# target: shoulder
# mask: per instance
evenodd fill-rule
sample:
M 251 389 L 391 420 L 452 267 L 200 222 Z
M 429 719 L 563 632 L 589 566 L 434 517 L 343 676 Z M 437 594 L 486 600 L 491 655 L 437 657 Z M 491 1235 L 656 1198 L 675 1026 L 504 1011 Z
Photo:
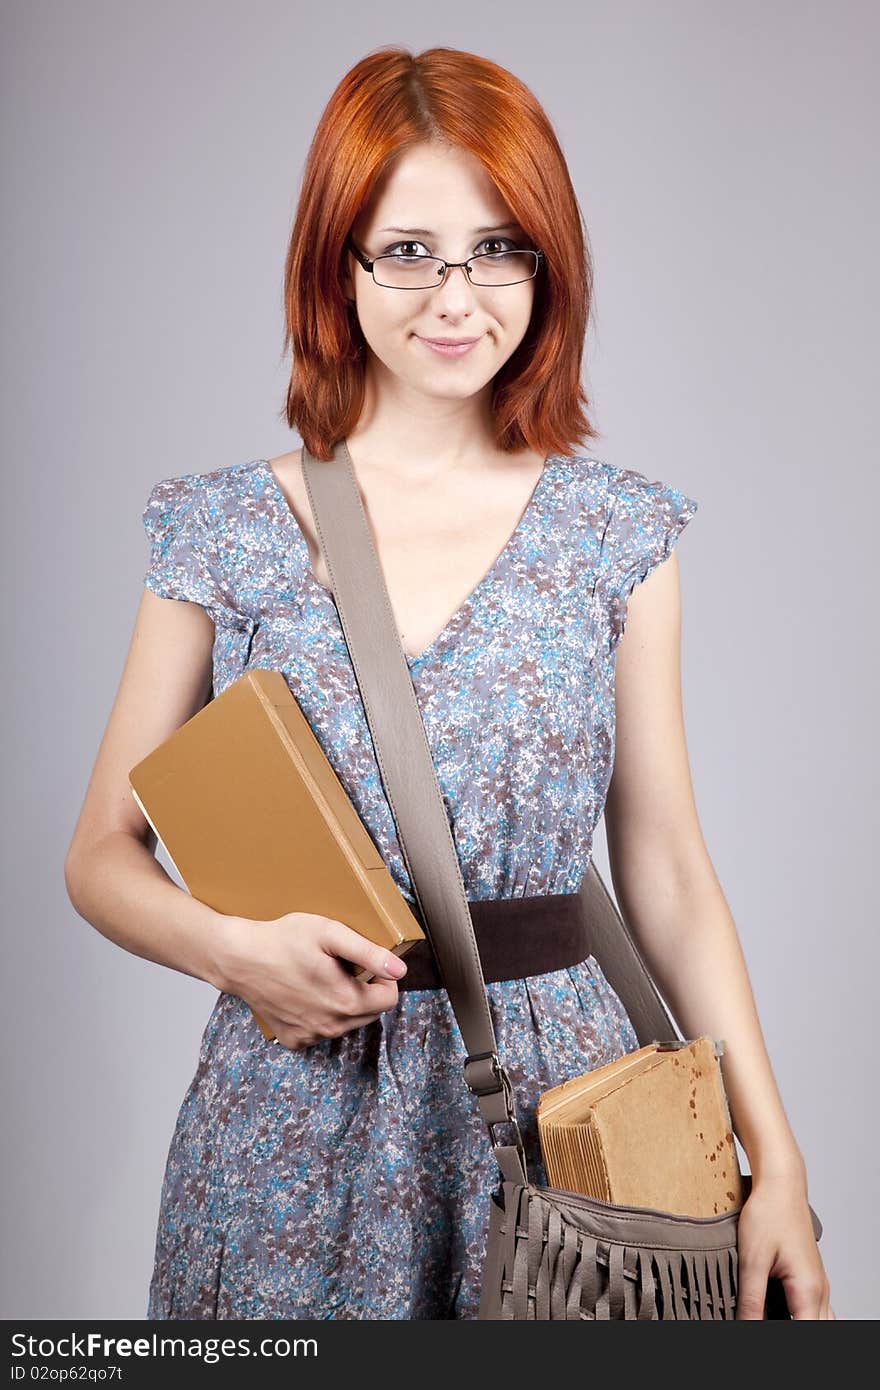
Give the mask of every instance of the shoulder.
M 248 630 L 250 620 L 239 604 L 239 588 L 251 562 L 255 536 L 262 534 L 260 526 L 252 523 L 250 516 L 269 511 L 269 502 L 261 501 L 259 465 L 264 460 L 254 460 L 197 472 L 183 472 L 162 478 L 152 485 L 143 515 L 143 524 L 150 542 L 150 556 L 144 584 L 160 597 L 183 599 L 203 605 L 216 626 Z
M 607 613 L 608 652 L 613 652 L 623 636 L 627 620 L 628 601 L 631 591 L 672 555 L 676 542 L 698 509 L 698 502 L 679 487 L 666 480 L 638 470 L 612 465 L 591 455 L 578 455 L 569 460 L 582 484 L 577 493 L 581 507 L 575 519 L 589 537 L 595 564 L 595 594 L 603 600 Z
M 551 488 L 560 525 L 579 535 L 590 552 L 598 552 L 608 531 L 619 493 L 632 497 L 638 493 L 639 485 L 648 487 L 648 480 L 642 475 L 615 466 L 595 455 L 586 453 L 552 455 L 552 471 Z
M 162 478 L 151 486 L 143 514 L 144 524 L 148 532 L 157 534 L 186 521 L 189 526 L 218 521 L 231 514 L 247 491 L 247 486 L 265 460 L 256 459 L 199 472 L 189 471 Z
M 607 543 L 624 542 L 637 545 L 681 530 L 698 510 L 699 502 L 673 483 L 638 470 L 614 465 L 594 455 L 578 453 L 566 456 L 558 456 L 563 488 L 568 491 L 592 525 L 598 528 L 600 541 L 604 537 Z
M 587 493 L 601 497 L 624 508 L 642 505 L 659 497 L 669 495 L 684 500 L 685 494 L 671 483 L 634 469 L 615 465 L 593 454 L 578 453 L 554 456 L 568 476 Z
M 153 484 L 149 498 L 177 506 L 186 504 L 214 502 L 241 489 L 253 472 L 267 461 L 260 459 L 253 459 L 248 461 L 219 467 L 201 472 L 190 471 L 163 478 Z
M 619 492 L 633 494 L 637 493 L 640 482 L 647 487 L 649 481 L 643 475 L 616 466 L 595 455 L 587 453 L 553 455 L 554 479 L 557 496 L 570 507 L 573 522 L 577 524 L 585 522 L 600 535 L 612 512 Z

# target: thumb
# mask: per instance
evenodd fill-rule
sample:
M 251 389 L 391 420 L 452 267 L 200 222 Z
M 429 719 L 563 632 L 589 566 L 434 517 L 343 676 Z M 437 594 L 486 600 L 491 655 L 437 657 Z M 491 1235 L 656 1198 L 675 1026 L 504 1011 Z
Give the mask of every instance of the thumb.
M 365 969 L 368 975 L 377 975 L 387 979 L 400 979 L 406 972 L 406 964 L 385 947 L 381 947 L 345 924 L 328 918 L 322 944 L 326 951 Z

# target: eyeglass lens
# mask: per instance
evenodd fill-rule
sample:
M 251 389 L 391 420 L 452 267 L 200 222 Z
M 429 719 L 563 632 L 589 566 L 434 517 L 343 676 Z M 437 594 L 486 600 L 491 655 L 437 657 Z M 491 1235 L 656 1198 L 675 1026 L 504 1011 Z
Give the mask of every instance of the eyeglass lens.
M 445 263 L 437 257 L 392 255 L 377 257 L 373 264 L 374 277 L 378 284 L 390 287 L 417 289 L 431 287 L 441 283 Z M 516 283 L 534 277 L 539 259 L 532 250 L 513 250 L 507 252 L 483 254 L 473 257 L 468 264 L 469 278 L 474 285 L 493 286 Z

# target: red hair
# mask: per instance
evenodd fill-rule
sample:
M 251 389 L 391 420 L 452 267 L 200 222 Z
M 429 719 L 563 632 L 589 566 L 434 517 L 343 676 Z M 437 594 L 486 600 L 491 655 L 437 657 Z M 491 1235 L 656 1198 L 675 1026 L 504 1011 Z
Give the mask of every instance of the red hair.
M 342 78 L 326 106 L 310 146 L 285 265 L 284 288 L 286 329 L 283 352 L 292 346 L 292 369 L 284 414 L 315 458 L 330 459 L 334 444 L 355 428 L 364 404 L 365 343 L 356 315 L 343 290 L 346 238 L 379 175 L 400 151 L 431 139 L 468 150 L 482 164 L 531 241 L 547 257 L 536 277 L 532 318 L 524 339 L 493 379 L 493 411 L 496 445 L 505 452 L 529 448 L 542 454 L 571 452 L 571 446 L 598 437 L 586 414 L 589 401 L 581 384 L 580 367 L 592 296 L 592 268 L 586 228 L 559 142 L 543 109 L 528 88 L 509 71 L 480 56 L 446 47 L 433 47 L 416 56 L 402 47 L 386 46 L 366 55 Z

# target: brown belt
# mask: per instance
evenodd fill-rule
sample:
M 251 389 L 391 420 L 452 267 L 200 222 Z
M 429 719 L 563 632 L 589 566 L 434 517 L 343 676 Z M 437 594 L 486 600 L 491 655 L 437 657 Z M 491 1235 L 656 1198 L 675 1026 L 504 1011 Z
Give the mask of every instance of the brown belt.
M 585 907 L 581 893 L 570 893 L 467 901 L 486 983 L 542 974 L 580 963 L 591 955 Z M 402 956 L 407 966 L 407 974 L 398 982 L 398 991 L 443 988 L 430 942 L 426 939 L 417 942 Z M 426 924 L 416 904 L 409 905 L 424 931 Z

